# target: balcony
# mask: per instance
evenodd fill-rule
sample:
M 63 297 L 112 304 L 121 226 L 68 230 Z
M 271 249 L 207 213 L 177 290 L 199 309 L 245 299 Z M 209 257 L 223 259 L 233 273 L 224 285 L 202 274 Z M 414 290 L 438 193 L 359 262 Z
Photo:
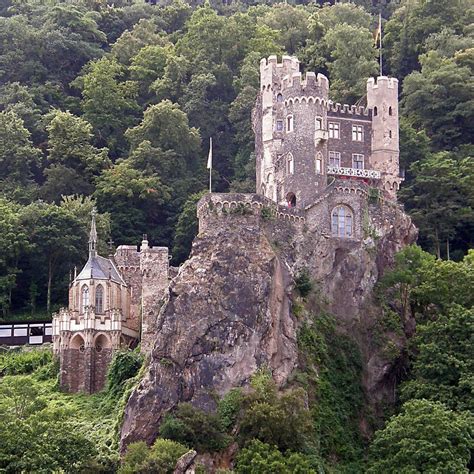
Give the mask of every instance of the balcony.
M 351 168 L 344 168 L 332 166 L 327 166 L 327 175 L 334 175 L 343 176 L 364 178 L 377 179 L 381 179 L 381 173 L 376 170 L 363 169 Z
M 328 138 L 328 131 L 323 129 L 316 129 L 315 131 L 314 138 L 316 145 L 322 141 L 326 141 Z

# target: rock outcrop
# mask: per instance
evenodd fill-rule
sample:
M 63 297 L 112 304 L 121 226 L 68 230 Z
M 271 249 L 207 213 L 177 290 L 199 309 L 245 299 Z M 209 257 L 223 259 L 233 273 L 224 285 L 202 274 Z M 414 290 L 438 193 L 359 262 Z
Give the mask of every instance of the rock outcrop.
M 410 220 L 397 205 L 386 203 L 369 204 L 364 196 L 359 199 L 361 211 L 367 218 L 357 231 L 360 237 L 355 239 L 332 238 L 327 232 L 327 218 L 323 207 L 304 211 L 279 209 L 258 195 L 208 195 L 199 203 L 200 233 L 194 242 L 190 259 L 182 266 L 171 284 L 156 321 L 156 339 L 146 375 L 132 395 L 127 405 L 122 430 L 122 447 L 135 440 L 153 441 L 157 435 L 162 417 L 180 402 L 187 402 L 206 410 L 214 410 L 216 395 L 221 396 L 234 387 L 246 386 L 252 374 L 261 366 L 270 369 L 276 382 L 282 387 L 296 366 L 298 357 L 296 320 L 291 312 L 291 298 L 294 276 L 304 268 L 308 270 L 317 287 L 321 304 L 337 318 L 339 330 L 348 333 L 359 346 L 364 360 L 363 384 L 370 399 L 376 403 L 393 392 L 394 361 L 388 360 L 372 339 L 372 329 L 381 311 L 373 297 L 373 287 L 399 250 L 416 239 L 416 231 Z M 322 307 L 313 307 L 315 315 Z
M 194 241 L 191 257 L 182 267 L 170 286 L 168 295 L 156 321 L 156 340 L 147 374 L 132 395 L 126 408 L 122 433 L 122 443 L 143 439 L 151 442 L 157 436 L 159 424 L 164 414 L 184 400 L 206 410 L 215 408 L 215 395 L 223 396 L 231 388 L 245 385 L 258 367 L 268 367 L 278 384 L 283 384 L 296 365 L 297 355 L 295 323 L 290 313 L 289 295 L 292 279 L 286 266 L 259 227 L 259 217 L 235 215 L 224 225 L 213 227 Z

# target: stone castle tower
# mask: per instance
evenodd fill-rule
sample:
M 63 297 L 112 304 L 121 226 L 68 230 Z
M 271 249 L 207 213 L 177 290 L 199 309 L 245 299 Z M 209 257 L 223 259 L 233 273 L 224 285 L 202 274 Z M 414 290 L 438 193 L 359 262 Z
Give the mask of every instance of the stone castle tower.
M 257 175 L 257 192 L 280 204 L 302 208 L 312 205 L 335 180 L 348 179 L 359 181 L 379 190 L 386 199 L 394 200 L 401 180 L 399 176 L 398 119 L 398 80 L 386 77 L 372 78 L 367 81 L 367 107 L 343 105 L 329 101 L 329 82 L 325 75 L 308 72 L 303 79 L 297 58 L 285 56 L 279 64 L 275 55 L 260 61 L 260 92 L 254 112 L 254 130 L 256 135 Z
M 89 257 L 84 267 L 70 285 L 68 308 L 62 308 L 58 313 L 53 315 L 53 349 L 60 361 L 60 386 L 67 391 L 91 393 L 101 390 L 105 384 L 107 369 L 115 351 L 121 348 L 133 348 L 141 341 L 141 351 L 148 353 L 151 345 L 150 335 L 153 327 L 151 318 L 157 311 L 159 301 L 168 285 L 168 270 L 169 264 L 168 249 L 164 247 L 150 247 L 145 235 L 139 249 L 135 246 L 119 246 L 114 255 L 107 258 L 97 255 L 97 235 L 95 219 L 95 212 L 93 210 L 89 242 Z

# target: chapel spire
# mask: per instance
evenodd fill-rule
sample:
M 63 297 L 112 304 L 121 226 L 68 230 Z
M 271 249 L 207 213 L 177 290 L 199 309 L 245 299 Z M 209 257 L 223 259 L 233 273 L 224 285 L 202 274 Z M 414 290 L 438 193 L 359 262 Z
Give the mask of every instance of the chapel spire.
M 96 221 L 95 217 L 97 212 L 95 208 L 93 208 L 91 212 L 91 224 L 89 242 L 89 257 L 95 257 L 97 254 L 97 238 Z

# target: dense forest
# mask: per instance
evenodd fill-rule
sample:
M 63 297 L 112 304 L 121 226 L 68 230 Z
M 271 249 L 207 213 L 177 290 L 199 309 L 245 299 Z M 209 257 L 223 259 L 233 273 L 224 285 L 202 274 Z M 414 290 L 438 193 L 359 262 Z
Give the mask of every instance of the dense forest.
M 254 139 L 250 117 L 258 90 L 260 58 L 273 54 L 297 55 L 304 70 L 320 72 L 329 77 L 333 101 L 353 104 L 364 96 L 366 77 L 378 75 L 380 51 L 373 42 L 381 11 L 383 28 L 383 72 L 400 80 L 400 160 L 406 176 L 398 197 L 420 230 L 418 244 L 399 253 L 395 266 L 378 285 L 377 296 L 388 308 L 380 331 L 402 332 L 408 311 L 416 317 L 417 329 L 408 349 L 407 368 L 399 389 L 399 406 L 391 407 L 362 434 L 359 425 L 364 396 L 358 382 L 360 364 L 350 342 L 337 333 L 330 315 L 301 330 L 298 342 L 304 357 L 319 366 L 317 393 L 310 394 L 310 416 L 298 388 L 280 396 L 267 373 L 256 373 L 250 394 L 232 390 L 220 403 L 217 413 L 209 415 L 184 404 L 161 425 L 161 438 L 150 448 L 141 442 L 131 445 L 119 472 L 171 472 L 177 459 L 191 447 L 201 452 L 217 452 L 234 442 L 239 445 L 236 473 L 369 472 L 470 472 L 473 443 L 473 376 L 474 198 L 474 8 L 471 0 L 400 0 L 302 3 L 241 0 L 217 2 L 94 0 L 3 0 L 0 5 L 0 319 L 49 319 L 52 311 L 65 304 L 70 275 L 85 262 L 91 209 L 96 206 L 101 253 L 106 254 L 114 245 L 138 243 L 145 232 L 152 244 L 169 246 L 176 266 L 187 258 L 196 229 L 195 204 L 207 187 L 206 159 L 211 136 L 213 141 L 215 191 L 255 191 Z M 140 375 L 141 357 L 136 352 L 118 353 L 110 368 L 106 391 L 90 397 L 65 395 L 57 390 L 57 367 L 48 350 L 0 355 L 0 470 L 7 472 L 117 472 L 119 459 L 117 433 L 128 394 Z M 297 376 L 304 387 L 317 375 L 304 371 Z M 302 302 L 312 282 L 300 287 Z
M 161 5 L 99 1 L 39 2 L 9 0 L 0 11 L 0 249 L 0 313 L 5 317 L 44 313 L 65 302 L 67 283 L 74 266 L 84 263 L 89 212 L 94 205 L 98 206 L 103 253 L 110 236 L 116 244 L 137 244 L 145 232 L 153 244 L 170 246 L 175 265 L 186 259 L 195 230 L 194 204 L 207 185 L 205 168 L 209 137 L 213 137 L 215 191 L 254 191 L 254 141 L 250 116 L 257 92 L 259 59 L 272 54 L 296 54 L 305 69 L 325 73 L 331 81 L 332 100 L 350 104 L 364 96 L 365 78 L 378 73 L 377 51 L 373 38 L 381 8 L 383 16 L 383 72 L 399 78 L 401 98 L 401 163 L 407 173 L 400 198 L 420 230 L 419 245 L 438 256 L 459 260 L 474 243 L 474 166 L 472 158 L 474 111 L 472 2 L 468 1 L 340 2 L 332 6 L 229 2 L 197 6 L 178 0 Z

